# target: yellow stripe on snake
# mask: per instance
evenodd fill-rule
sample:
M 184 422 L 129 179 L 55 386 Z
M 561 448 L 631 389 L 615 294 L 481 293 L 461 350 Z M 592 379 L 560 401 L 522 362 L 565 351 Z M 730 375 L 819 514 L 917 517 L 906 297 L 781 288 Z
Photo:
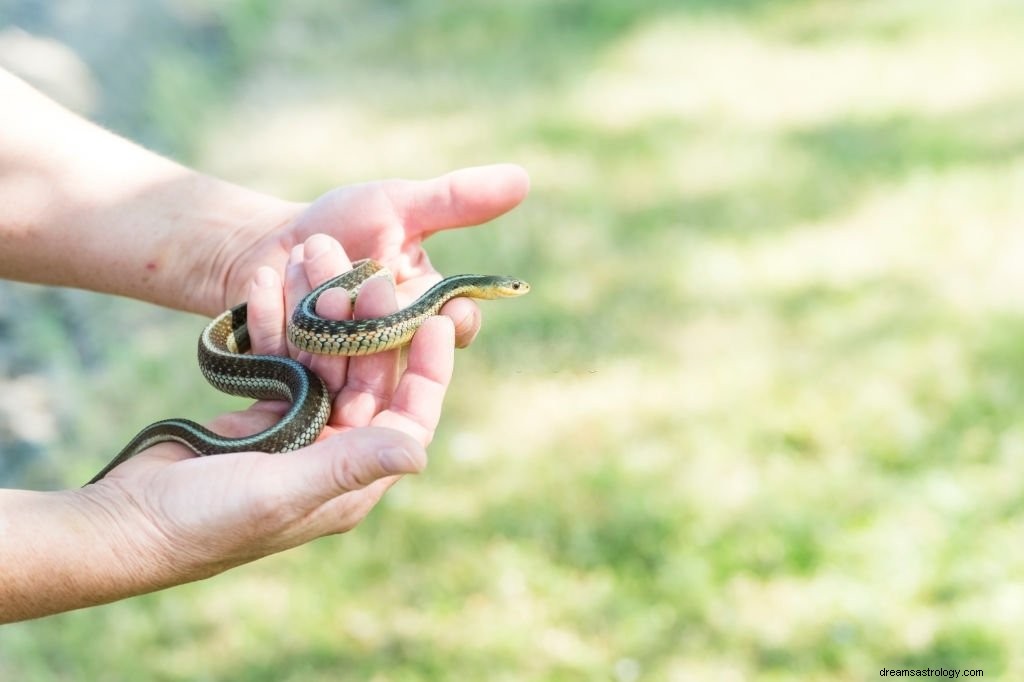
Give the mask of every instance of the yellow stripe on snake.
M 157 443 L 172 441 L 184 444 L 200 455 L 253 451 L 277 453 L 295 450 L 314 442 L 326 424 L 330 411 L 330 398 L 326 385 L 318 376 L 294 358 L 248 354 L 250 343 L 247 325 L 247 303 L 242 303 L 214 318 L 202 332 L 197 348 L 200 369 L 210 384 L 224 393 L 261 400 L 286 400 L 292 406 L 277 424 L 259 433 L 239 438 L 225 438 L 188 419 L 166 419 L 146 426 L 88 483 L 95 483 L 120 464 Z M 455 296 L 488 299 L 520 296 L 531 290 L 528 282 L 507 276 L 477 275 L 457 275 L 443 279 L 406 308 L 380 318 L 333 321 L 318 316 L 314 309 L 321 294 L 332 288 L 345 288 L 354 301 L 362 285 L 372 277 L 390 277 L 390 273 L 378 263 L 368 259 L 355 262 L 351 270 L 324 283 L 308 294 L 295 309 L 287 330 L 289 340 L 298 349 L 318 354 L 356 356 L 382 352 L 408 345 L 419 326 Z

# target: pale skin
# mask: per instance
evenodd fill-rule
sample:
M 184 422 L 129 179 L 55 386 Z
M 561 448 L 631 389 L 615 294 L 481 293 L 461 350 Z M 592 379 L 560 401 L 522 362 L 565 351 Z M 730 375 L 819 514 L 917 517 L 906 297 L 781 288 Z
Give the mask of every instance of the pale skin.
M 211 316 L 244 299 L 249 301 L 254 351 L 298 356 L 326 380 L 335 399 L 329 425 L 316 444 L 286 456 L 251 453 L 198 458 L 176 443 L 156 446 L 121 466 L 96 485 L 54 492 L 0 489 L 0 622 L 16 621 L 107 602 L 199 579 L 326 535 L 346 532 L 359 523 L 400 475 L 422 471 L 451 374 L 454 346 L 467 346 L 480 328 L 479 308 L 467 299 L 455 299 L 418 331 L 402 370 L 396 352 L 348 360 L 297 355 L 284 340 L 285 315 L 310 288 L 348 267 L 350 260 L 373 256 L 395 272 L 397 290 L 382 280 L 368 283 L 352 311 L 343 292 L 328 292 L 317 305 L 324 317 L 377 316 L 397 309 L 439 279 L 423 248 L 423 240 L 437 231 L 483 223 L 519 205 L 528 190 L 528 178 L 519 166 L 503 165 L 464 169 L 427 181 L 390 180 L 337 188 L 308 204 L 285 201 L 203 175 L 144 150 L 69 113 L 5 72 L 0 73 L 0 277 L 118 294 Z M 224 435 L 242 435 L 266 427 L 282 414 L 281 404 L 257 403 L 248 410 L 219 417 L 208 425 Z M 86 454 L 101 463 L 111 455 Z

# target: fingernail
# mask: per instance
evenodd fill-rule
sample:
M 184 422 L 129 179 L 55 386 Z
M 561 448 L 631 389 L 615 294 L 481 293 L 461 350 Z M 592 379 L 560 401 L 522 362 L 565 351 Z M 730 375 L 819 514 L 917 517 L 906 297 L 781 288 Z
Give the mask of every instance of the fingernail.
M 420 470 L 416 460 L 411 453 L 400 447 L 387 447 L 380 450 L 378 453 L 379 462 L 384 470 L 390 473 L 396 474 L 403 473 L 416 473 Z
M 299 265 L 304 259 L 304 246 L 300 244 L 291 249 L 288 266 Z

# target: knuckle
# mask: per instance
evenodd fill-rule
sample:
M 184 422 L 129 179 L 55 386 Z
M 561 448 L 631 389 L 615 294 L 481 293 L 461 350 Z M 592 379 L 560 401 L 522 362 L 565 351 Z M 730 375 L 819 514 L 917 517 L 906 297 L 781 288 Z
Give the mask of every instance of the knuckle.
M 337 488 L 346 491 L 352 491 L 364 488 L 374 478 L 355 463 L 351 457 L 341 457 L 336 459 L 331 468 L 333 482 Z

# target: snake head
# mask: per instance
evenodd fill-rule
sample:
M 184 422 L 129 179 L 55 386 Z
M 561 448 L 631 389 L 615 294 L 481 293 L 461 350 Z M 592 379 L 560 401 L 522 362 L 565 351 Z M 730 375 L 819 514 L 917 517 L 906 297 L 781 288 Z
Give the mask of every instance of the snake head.
M 493 290 L 495 297 L 508 298 L 521 296 L 526 294 L 530 291 L 531 287 L 529 283 L 521 279 L 507 276 L 494 277 Z

